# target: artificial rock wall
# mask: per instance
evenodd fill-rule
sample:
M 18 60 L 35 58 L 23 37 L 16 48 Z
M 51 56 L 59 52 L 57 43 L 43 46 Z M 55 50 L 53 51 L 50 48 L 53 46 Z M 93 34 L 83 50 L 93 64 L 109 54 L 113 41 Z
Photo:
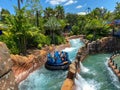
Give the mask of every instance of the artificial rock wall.
M 120 50 L 120 38 L 112 37 L 105 37 L 99 40 L 94 41 L 89 43 L 87 43 L 87 49 L 89 54 L 92 54 L 104 52 L 109 52 L 109 53 L 113 52 L 117 50 Z
M 9 51 L 6 45 L 2 42 L 0 42 L 0 90 L 18 90 L 17 85 L 15 81 L 15 79 L 12 71 L 12 67 L 13 63 L 12 65 L 12 60 L 11 60 Z

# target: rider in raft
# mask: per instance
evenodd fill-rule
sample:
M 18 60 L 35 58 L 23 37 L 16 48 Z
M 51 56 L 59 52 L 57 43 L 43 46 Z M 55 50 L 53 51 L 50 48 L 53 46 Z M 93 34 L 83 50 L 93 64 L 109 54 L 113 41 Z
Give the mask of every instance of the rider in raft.
M 49 64 L 53 64 L 55 62 L 54 59 L 53 59 L 51 54 L 49 52 L 47 55 L 47 61 Z
M 61 64 L 62 62 L 61 57 L 60 59 L 60 55 L 58 51 L 57 50 L 54 54 L 55 63 L 57 64 Z
M 49 64 L 54 64 L 52 65 L 57 64 L 61 64 L 61 63 L 69 60 L 68 57 L 68 53 L 67 52 L 63 52 L 63 50 L 60 54 L 58 51 L 55 51 L 54 54 L 54 59 L 50 53 L 48 53 L 47 58 L 47 60 Z

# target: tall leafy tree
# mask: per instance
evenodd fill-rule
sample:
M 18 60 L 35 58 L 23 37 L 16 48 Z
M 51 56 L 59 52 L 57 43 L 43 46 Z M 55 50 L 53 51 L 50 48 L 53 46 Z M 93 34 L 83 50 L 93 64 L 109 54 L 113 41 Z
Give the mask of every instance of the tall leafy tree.
M 18 3 L 18 8 L 20 11 L 21 8 L 20 3 L 23 3 L 23 0 L 19 0 L 17 1 Z
M 67 13 L 66 15 L 66 19 L 69 24 L 73 26 L 74 25 L 75 25 L 77 21 L 78 23 L 78 18 L 77 20 L 78 16 L 79 15 L 75 14 Z
M 8 10 L 4 9 L 2 9 L 1 14 L 1 21 L 5 23 L 6 22 L 5 17 L 8 15 L 10 15 L 10 12 Z
M 44 17 L 48 19 L 50 17 L 55 16 L 55 11 L 52 9 L 54 8 L 48 7 L 44 10 Z
M 28 7 L 31 12 L 32 16 L 35 16 L 36 18 L 35 23 L 38 28 L 39 26 L 39 17 L 41 16 L 42 12 L 43 12 L 42 7 L 40 3 L 40 0 L 26 0 L 26 6 L 28 6 Z
M 58 6 L 55 7 L 55 16 L 59 19 L 64 19 L 64 14 L 65 14 L 63 6 L 58 5 Z
M 114 13 L 115 17 L 115 19 L 120 19 L 120 2 L 117 2 L 116 5 Z
M 112 21 L 114 17 L 113 13 L 109 11 L 104 15 L 104 20 L 108 21 Z
M 7 17 L 8 26 L 10 29 L 10 31 L 13 35 L 14 33 L 13 37 L 15 42 L 16 42 L 20 52 L 21 53 L 24 55 L 26 55 L 26 51 L 27 47 L 26 48 L 27 42 L 27 34 L 29 31 L 31 26 L 30 23 L 29 24 L 27 17 L 26 19 L 27 16 L 25 14 L 25 8 L 21 8 L 20 11 L 17 7 L 16 10 L 16 15 L 15 16 L 11 16 L 11 15 Z
M 107 12 L 107 9 L 103 8 L 96 8 L 92 11 L 91 12 L 89 15 L 91 19 L 93 18 L 98 19 L 102 19 L 100 18 L 105 19 L 105 16 Z
M 79 33 L 85 34 L 84 33 L 85 26 L 88 20 L 86 16 L 84 15 L 79 15 L 78 18 L 78 22 L 75 22 L 79 24 L 76 26 L 79 26 L 79 31 L 80 29 Z
M 55 30 L 59 30 L 61 26 L 61 25 L 56 18 L 57 17 L 50 17 L 47 22 L 46 22 L 44 26 L 48 29 L 50 29 L 52 38 L 52 43 L 55 44 L 54 34 Z
M 109 31 L 108 30 L 109 26 L 105 23 L 104 22 L 102 19 L 97 20 L 99 19 L 93 19 L 89 21 L 88 21 L 86 25 L 85 24 L 86 34 L 89 35 L 89 34 L 93 35 L 92 40 L 94 40 L 98 38 L 99 38 L 99 35 L 100 37 L 103 36 L 107 35 Z

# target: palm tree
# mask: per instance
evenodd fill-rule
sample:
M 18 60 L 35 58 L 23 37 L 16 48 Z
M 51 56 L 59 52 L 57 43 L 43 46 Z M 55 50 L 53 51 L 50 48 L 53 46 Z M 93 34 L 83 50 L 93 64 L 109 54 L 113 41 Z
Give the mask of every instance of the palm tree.
M 21 6 L 20 8 L 20 2 L 23 3 L 23 0 L 18 0 L 18 8 L 20 11 Z
M 76 24 L 77 21 L 78 23 L 78 18 L 77 20 L 78 16 L 79 15 L 75 14 L 67 13 L 66 15 L 66 19 L 68 23 L 72 26 Z
M 58 6 L 55 7 L 55 12 L 57 13 L 55 13 L 57 18 L 59 19 L 63 19 L 64 17 L 64 10 L 63 6 L 58 5 Z
M 43 12 L 42 7 L 40 4 L 40 0 L 26 0 L 26 4 L 29 8 L 31 12 L 33 15 L 33 16 L 36 15 L 36 26 L 39 27 L 39 18 L 42 12 Z M 35 15 L 35 13 L 36 13 L 36 14 Z
M 100 19 L 100 18 L 105 19 L 105 16 L 107 12 L 107 9 L 103 8 L 95 8 L 90 14 L 92 19 L 93 18 Z
M 44 17 L 48 19 L 50 17 L 55 16 L 55 12 L 51 7 L 47 7 L 44 11 Z
M 23 0 L 17 0 L 18 6 L 19 11 L 21 7 L 20 8 L 20 3 L 23 3 Z
M 50 35 L 52 36 L 52 43 L 55 44 L 54 35 L 55 30 L 59 30 L 61 26 L 59 22 L 57 21 L 56 17 L 50 17 L 47 22 L 46 22 L 44 26 L 51 31 Z

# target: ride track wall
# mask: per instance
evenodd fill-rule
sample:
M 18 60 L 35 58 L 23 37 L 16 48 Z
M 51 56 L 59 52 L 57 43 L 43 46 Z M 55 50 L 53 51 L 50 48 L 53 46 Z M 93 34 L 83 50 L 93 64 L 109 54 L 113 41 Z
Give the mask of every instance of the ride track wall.
M 106 37 L 102 38 L 102 39 L 90 42 L 88 40 L 82 39 L 85 45 L 81 48 L 79 49 L 77 54 L 76 57 L 75 61 L 70 64 L 69 67 L 66 79 L 65 80 L 63 83 L 62 88 L 61 86 L 61 90 L 74 90 L 75 88 L 74 79 L 76 76 L 77 71 L 79 74 L 80 72 L 80 61 L 82 62 L 87 56 L 87 55 L 91 54 L 104 53 L 109 53 L 113 52 L 117 50 L 120 50 L 120 39 L 115 37 Z M 114 70 L 113 68 L 112 70 Z

